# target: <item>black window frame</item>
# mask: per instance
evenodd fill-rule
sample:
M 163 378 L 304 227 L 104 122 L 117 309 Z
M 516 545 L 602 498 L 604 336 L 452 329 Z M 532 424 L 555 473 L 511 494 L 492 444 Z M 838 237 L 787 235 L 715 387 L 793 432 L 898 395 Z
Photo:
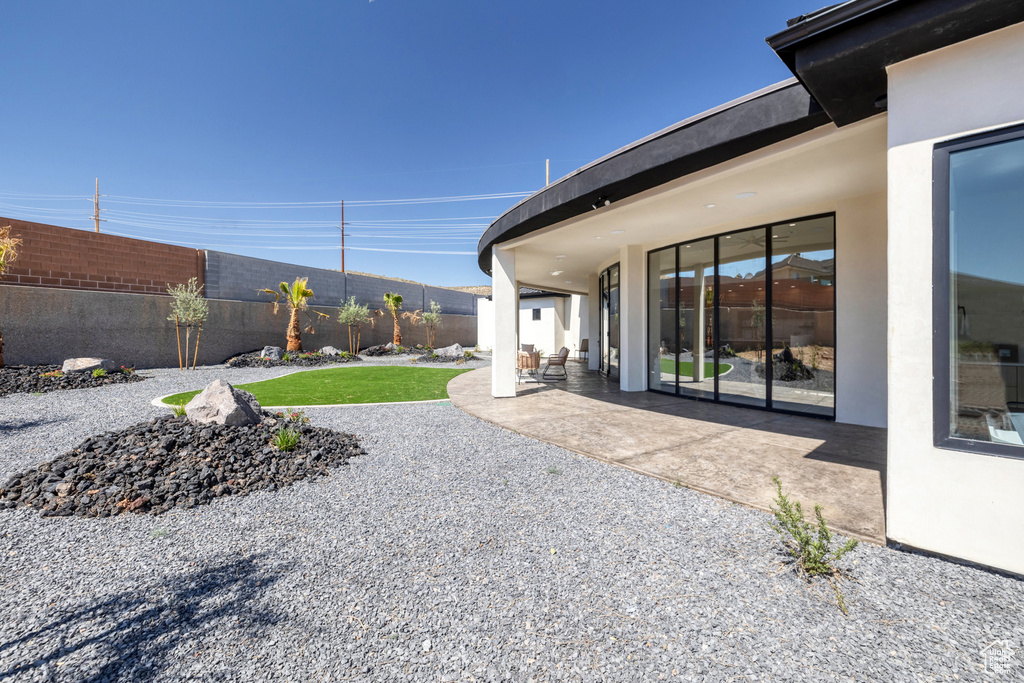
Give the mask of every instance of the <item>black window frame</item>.
M 756 230 L 764 230 L 766 242 L 765 255 L 767 272 L 771 275 L 772 268 L 771 227 L 790 222 L 800 222 L 831 217 L 833 230 L 833 248 L 838 255 L 838 223 L 837 212 L 831 211 L 781 220 L 690 239 L 648 250 L 645 267 L 649 269 L 651 254 L 670 248 L 675 249 L 677 272 L 679 264 L 679 249 L 686 245 L 710 239 L 714 240 L 714 313 L 712 322 L 714 343 L 713 359 L 717 367 L 719 360 L 720 335 L 719 318 L 719 241 L 726 236 Z M 766 390 L 765 406 L 760 406 L 719 398 L 719 375 L 715 373 L 713 398 L 680 394 L 678 372 L 676 376 L 676 392 L 650 388 L 649 377 L 647 391 L 691 400 L 711 402 L 718 404 L 763 411 L 777 414 L 799 416 L 836 422 L 839 410 L 839 392 L 834 388 L 832 414 L 828 415 L 774 407 L 770 381 Z M 837 267 L 830 285 L 835 288 L 833 303 L 833 338 L 838 359 L 839 343 L 837 335 L 839 302 L 837 282 L 840 278 Z M 772 276 L 766 279 L 766 307 L 770 313 L 773 291 Z M 771 320 L 772 315 L 767 315 L 765 337 L 768 342 L 772 341 L 774 331 Z M 651 333 L 649 316 L 645 323 L 645 358 L 650 345 Z M 766 362 L 770 369 L 773 349 L 766 343 Z M 839 387 L 838 363 L 834 367 L 834 386 Z M 677 316 L 678 321 L 678 300 L 677 296 Z
M 1018 459 L 1024 459 L 1024 446 L 979 441 L 950 435 L 950 417 L 951 401 L 950 382 L 951 342 L 949 333 L 950 325 L 951 282 L 950 261 L 950 155 L 956 152 L 978 148 L 1024 138 L 1024 125 L 1017 125 L 961 137 L 934 144 L 933 151 L 932 281 L 933 413 L 933 445 L 940 449 Z
M 541 308 L 532 308 L 532 321 L 541 321 Z

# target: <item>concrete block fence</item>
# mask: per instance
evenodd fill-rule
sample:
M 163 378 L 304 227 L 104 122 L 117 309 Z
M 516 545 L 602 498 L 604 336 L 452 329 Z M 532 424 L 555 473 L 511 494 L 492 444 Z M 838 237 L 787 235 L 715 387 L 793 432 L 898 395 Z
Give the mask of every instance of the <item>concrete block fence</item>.
M 177 367 L 178 359 L 174 325 L 166 320 L 170 312 L 171 299 L 163 295 L 120 293 L 12 285 L 0 285 L 0 320 L 4 333 L 4 358 L 7 365 L 57 363 L 71 357 L 98 356 L 110 358 L 120 365 L 134 365 L 138 367 Z M 211 300 L 208 322 L 203 329 L 198 362 L 202 364 L 220 363 L 233 355 L 271 345 L 286 346 L 287 311 L 283 306 L 275 316 L 271 303 L 263 302 Z M 310 351 L 328 344 L 347 351 L 347 328 L 337 322 L 337 308 L 316 306 L 331 318 L 314 320 L 315 335 L 303 334 L 304 348 Z M 476 343 L 476 316 L 445 314 L 437 333 L 436 345 L 441 346 L 457 343 L 472 349 Z M 393 325 L 390 318 L 381 318 L 373 328 L 364 329 L 361 343 L 364 347 L 391 341 Z M 402 321 L 403 343 L 413 345 L 426 342 L 426 328 Z

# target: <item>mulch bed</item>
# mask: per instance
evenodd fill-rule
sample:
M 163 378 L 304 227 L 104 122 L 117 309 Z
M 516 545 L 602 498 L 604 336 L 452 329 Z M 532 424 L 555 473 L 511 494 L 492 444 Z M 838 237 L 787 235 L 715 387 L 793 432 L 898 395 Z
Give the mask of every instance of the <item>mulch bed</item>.
M 55 391 L 97 387 L 108 385 L 143 381 L 146 378 L 135 373 L 111 372 L 102 377 L 93 377 L 92 372 L 66 373 L 58 377 L 44 377 L 43 374 L 61 370 L 61 365 L 25 365 L 0 367 L 0 397 L 18 393 L 42 393 Z
M 290 360 L 272 360 L 268 358 L 260 358 L 260 351 L 255 351 L 235 356 L 225 362 L 229 367 L 309 367 L 328 366 L 362 360 L 357 356 L 325 355 L 311 355 L 298 352 L 290 354 Z
M 41 510 L 43 516 L 110 517 L 128 512 L 159 514 L 175 507 L 188 509 L 211 502 L 217 498 L 263 490 L 271 491 L 308 478 L 330 476 L 331 470 L 346 463 L 351 458 L 365 453 L 354 436 L 282 418 L 271 417 L 266 411 L 261 424 L 232 426 L 194 424 L 184 417 L 161 417 L 121 430 L 90 437 L 72 450 L 51 461 L 11 477 L 0 490 L 0 510 L 29 507 Z M 299 443 L 293 450 L 281 451 L 272 444 L 276 431 L 287 427 L 299 432 Z

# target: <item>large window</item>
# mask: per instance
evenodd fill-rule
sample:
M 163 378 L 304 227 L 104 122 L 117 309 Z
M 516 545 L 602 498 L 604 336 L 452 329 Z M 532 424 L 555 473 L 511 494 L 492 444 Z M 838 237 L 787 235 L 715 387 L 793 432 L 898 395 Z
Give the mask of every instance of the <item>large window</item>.
M 619 374 L 620 306 L 619 264 L 615 264 L 602 273 L 600 279 L 601 302 L 600 359 L 600 371 L 605 375 L 612 378 L 618 378 Z
M 966 138 L 935 147 L 935 292 L 935 443 L 942 447 L 1024 457 L 1024 261 L 1024 126 Z
M 835 417 L 835 277 L 834 216 L 826 215 L 734 232 L 653 251 L 648 254 L 648 347 L 649 389 L 680 395 L 790 412 Z

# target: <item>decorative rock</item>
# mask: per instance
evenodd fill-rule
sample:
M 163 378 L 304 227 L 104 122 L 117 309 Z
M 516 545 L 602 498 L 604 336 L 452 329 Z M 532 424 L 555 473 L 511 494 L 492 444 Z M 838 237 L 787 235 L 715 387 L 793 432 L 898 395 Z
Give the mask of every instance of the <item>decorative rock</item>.
M 98 369 L 102 369 L 107 372 L 113 372 L 116 368 L 115 364 L 111 359 L 106 359 L 87 357 L 81 358 L 73 358 L 65 360 L 62 367 L 62 372 L 67 373 L 76 372 L 91 372 Z
M 261 420 L 259 404 L 251 393 L 235 389 L 225 380 L 215 380 L 185 406 L 186 416 L 193 422 L 201 424 L 236 425 L 256 424 Z
M 283 350 L 281 347 L 273 346 L 265 346 L 260 353 L 260 358 L 268 358 L 277 361 L 281 360 L 283 354 Z
M 326 355 L 335 356 L 340 355 L 340 351 L 332 346 L 324 346 L 320 351 L 321 354 Z
M 458 344 L 456 343 L 449 346 L 434 350 L 438 357 L 451 358 L 460 358 L 464 357 L 464 349 Z

